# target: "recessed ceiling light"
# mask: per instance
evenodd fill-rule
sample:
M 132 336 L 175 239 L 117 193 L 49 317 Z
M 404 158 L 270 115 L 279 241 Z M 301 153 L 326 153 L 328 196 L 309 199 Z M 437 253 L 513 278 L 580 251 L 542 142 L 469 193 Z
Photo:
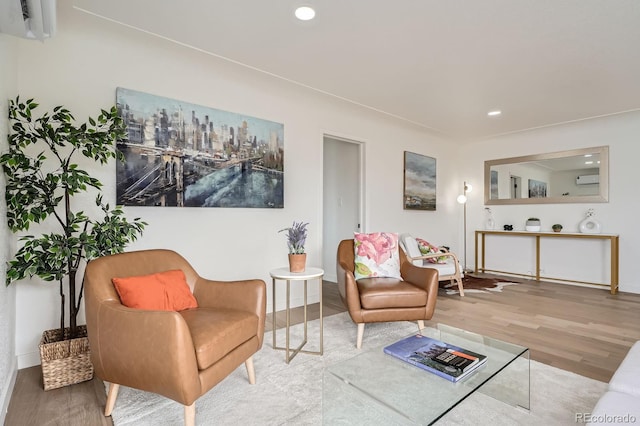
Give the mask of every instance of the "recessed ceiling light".
M 588 164 L 593 164 L 593 161 L 585 161 L 585 164 L 590 165 Z
M 298 7 L 295 11 L 295 16 L 299 19 L 305 21 L 313 19 L 315 16 L 315 11 L 313 8 L 306 6 L 301 6 L 303 7 Z
M 499 110 L 495 110 L 488 112 L 487 116 L 493 117 L 501 115 L 502 112 Z
M 585 154 L 584 157 L 590 157 L 593 155 L 591 154 Z

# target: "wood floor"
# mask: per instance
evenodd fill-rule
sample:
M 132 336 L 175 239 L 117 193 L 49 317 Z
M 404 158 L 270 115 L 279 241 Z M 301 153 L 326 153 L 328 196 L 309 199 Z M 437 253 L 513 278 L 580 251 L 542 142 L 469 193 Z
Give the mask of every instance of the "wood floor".
M 609 380 L 632 344 L 640 338 L 640 295 L 624 293 L 612 296 L 607 290 L 523 280 L 519 285 L 505 287 L 502 293 L 481 294 L 466 292 L 466 297 L 439 295 L 435 314 L 430 323 L 441 322 L 529 347 L 534 360 L 605 382 Z M 99 379 L 47 392 L 43 391 L 40 366 L 19 370 L 5 422 L 6 426 L 41 425 L 112 425 L 111 419 L 102 415 L 105 402 L 104 386 Z M 323 288 L 324 317 L 345 311 L 339 296 L 336 284 L 325 281 Z M 297 323 L 302 321 L 302 308 L 292 311 L 292 322 Z M 318 304 L 309 306 L 309 318 L 318 319 Z M 281 314 L 277 318 L 276 328 L 284 327 L 285 316 Z M 267 330 L 271 330 L 271 316 L 267 320 Z M 364 343 L 366 349 L 367 332 L 365 328 Z M 263 346 L 263 350 L 270 350 L 268 346 Z

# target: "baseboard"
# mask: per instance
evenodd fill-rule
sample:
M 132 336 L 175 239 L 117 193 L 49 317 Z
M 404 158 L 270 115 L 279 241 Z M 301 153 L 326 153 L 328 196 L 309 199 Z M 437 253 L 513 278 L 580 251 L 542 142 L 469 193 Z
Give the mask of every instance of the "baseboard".
M 34 351 L 36 352 L 32 352 L 19 355 L 17 360 L 18 364 L 18 369 L 22 369 L 32 367 L 41 364 L 39 351 Z
M 328 281 L 333 283 L 337 283 L 337 275 L 335 274 L 327 274 L 325 270 L 325 273 L 323 279 L 324 281 Z
M 2 403 L 1 407 L 0 416 L 0 424 L 3 425 L 5 424 L 5 420 L 8 409 L 15 384 L 17 375 L 17 361 L 16 357 L 13 357 L 13 361 L 10 367 L 10 377 L 5 387 L 2 391 L 0 402 Z

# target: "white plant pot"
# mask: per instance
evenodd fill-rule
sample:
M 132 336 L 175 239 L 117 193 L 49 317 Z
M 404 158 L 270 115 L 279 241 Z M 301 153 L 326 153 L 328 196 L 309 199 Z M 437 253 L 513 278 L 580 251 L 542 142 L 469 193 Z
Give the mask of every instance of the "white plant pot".
M 526 225 L 525 227 L 526 231 L 533 232 L 539 232 L 541 228 L 541 226 L 539 225 Z

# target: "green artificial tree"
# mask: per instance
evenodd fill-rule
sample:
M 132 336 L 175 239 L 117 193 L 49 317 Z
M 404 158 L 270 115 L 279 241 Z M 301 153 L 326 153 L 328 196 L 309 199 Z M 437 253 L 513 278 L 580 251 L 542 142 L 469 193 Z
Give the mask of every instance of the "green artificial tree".
M 82 264 L 100 256 L 122 252 L 126 245 L 141 235 L 146 223 L 137 218 L 128 221 L 119 205 L 112 209 L 104 203 L 101 193 L 102 183 L 80 167 L 74 160 L 81 155 L 102 165 L 114 158 L 122 160 L 123 156 L 116 148 L 116 142 L 126 137 L 126 128 L 115 107 L 100 112 L 96 119 L 89 117 L 88 123 L 77 125 L 73 116 L 65 107 L 59 106 L 36 118 L 33 111 L 39 106 L 32 98 L 24 102 L 18 97 L 9 104 L 10 133 L 8 138 L 9 148 L 0 158 L 6 178 L 7 225 L 14 232 L 27 232 L 33 224 L 52 219 L 58 231 L 24 236 L 19 239 L 19 247 L 6 272 L 6 284 L 36 276 L 44 280 L 58 283 L 60 299 L 60 335 L 71 339 L 79 336 L 77 317 L 81 304 L 85 284 L 79 273 Z M 79 204 L 72 201 L 75 197 L 85 203 L 94 197 L 98 219 L 75 207 Z M 69 334 L 65 333 L 65 304 L 68 296 Z

